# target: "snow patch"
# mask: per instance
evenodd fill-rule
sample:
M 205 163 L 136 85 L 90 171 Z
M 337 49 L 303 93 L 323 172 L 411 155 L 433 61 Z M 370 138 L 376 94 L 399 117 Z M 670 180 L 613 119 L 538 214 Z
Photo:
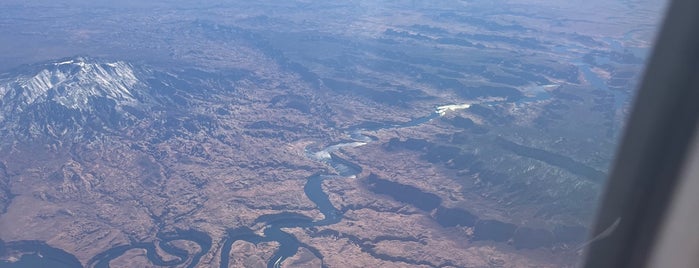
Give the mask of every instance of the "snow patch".
M 67 61 L 66 61 L 54 63 L 54 65 L 58 66 L 60 65 L 71 64 L 75 62 L 73 60 L 69 60 Z
M 440 106 L 436 107 L 436 108 L 435 112 L 441 116 L 445 116 L 447 112 L 461 110 L 470 108 L 471 104 L 469 103 L 465 103 L 463 104 L 456 104 Z
M 367 142 L 351 142 L 347 143 L 343 143 L 330 146 L 325 149 L 320 151 L 313 154 L 313 158 L 317 160 L 323 161 L 332 159 L 331 158 L 331 153 L 340 149 L 344 147 L 359 147 L 368 144 Z

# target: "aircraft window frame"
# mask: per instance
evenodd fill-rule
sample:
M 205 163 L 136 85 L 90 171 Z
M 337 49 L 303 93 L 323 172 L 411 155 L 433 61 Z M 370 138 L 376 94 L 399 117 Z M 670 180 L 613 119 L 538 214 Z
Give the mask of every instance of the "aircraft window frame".
M 689 0 L 675 0 L 670 2 L 651 57 L 649 62 L 611 172 L 606 189 L 599 204 L 597 219 L 593 229 L 593 238 L 587 252 L 584 267 L 647 267 L 658 234 L 672 198 L 673 191 L 678 184 L 679 176 L 689 150 L 691 141 L 695 135 L 699 112 L 699 49 L 699 1 Z

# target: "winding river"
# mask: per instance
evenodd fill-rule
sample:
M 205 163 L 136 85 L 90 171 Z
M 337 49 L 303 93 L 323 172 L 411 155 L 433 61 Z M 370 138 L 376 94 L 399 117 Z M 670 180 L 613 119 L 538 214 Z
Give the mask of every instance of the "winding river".
M 325 217 L 321 220 L 315 221 L 303 215 L 292 213 L 283 213 L 261 216 L 255 221 L 266 225 L 261 236 L 247 228 L 230 229 L 225 237 L 221 251 L 220 267 L 229 267 L 231 246 L 237 241 L 246 241 L 255 244 L 274 241 L 280 244 L 279 248 L 268 262 L 267 267 L 280 267 L 284 260 L 296 254 L 299 247 L 304 246 L 297 238 L 281 229 L 286 228 L 307 228 L 336 224 L 343 218 L 343 212 L 334 207 L 321 186 L 324 180 L 345 178 L 355 176 L 361 172 L 361 167 L 337 156 L 334 152 L 346 147 L 359 147 L 376 140 L 371 137 L 364 135 L 361 126 L 347 131 L 350 141 L 330 145 L 317 151 L 306 148 L 306 157 L 326 164 L 332 169 L 326 174 L 315 174 L 307 178 L 303 191 Z M 160 266 L 170 266 L 181 265 L 194 268 L 199 262 L 200 258 L 210 250 L 212 245 L 212 238 L 206 233 L 194 230 L 177 230 L 157 234 L 158 242 L 140 242 L 114 247 L 95 256 L 87 262 L 87 267 L 109 267 L 109 263 L 132 249 L 142 249 L 146 251 L 146 256 L 152 264 Z M 50 265 L 52 267 L 81 267 L 80 262 L 72 255 L 62 250 L 51 247 L 39 241 L 20 241 L 4 243 L 0 241 L 0 249 L 4 248 L 25 253 L 19 260 L 11 263 L 0 262 L 0 267 L 33 267 Z M 440 116 L 439 109 L 435 113 L 404 123 L 379 123 L 371 129 L 376 130 L 417 126 Z M 199 251 L 193 254 L 171 244 L 177 240 L 185 240 L 194 242 L 199 245 Z M 157 247 L 174 258 L 166 260 L 156 252 Z M 305 246 L 321 260 L 323 256 L 311 247 Z M 468 108 L 462 104 L 459 108 Z
M 470 108 L 470 104 L 452 104 L 438 107 L 429 115 L 401 123 L 372 123 L 366 127 L 359 126 L 346 131 L 349 141 L 329 145 L 322 149 L 314 150 L 307 146 L 305 154 L 309 159 L 327 164 L 330 168 L 327 174 L 318 173 L 308 177 L 303 191 L 325 217 L 321 220 L 315 220 L 299 214 L 283 212 L 278 214 L 264 215 L 255 220 L 255 224 L 264 224 L 263 236 L 246 227 L 228 230 L 221 249 L 220 268 L 229 267 L 231 246 L 237 241 L 245 241 L 255 244 L 274 241 L 279 243 L 279 248 L 268 261 L 267 267 L 280 267 L 286 259 L 296 254 L 299 247 L 305 247 L 320 259 L 324 258 L 317 250 L 300 242 L 296 237 L 283 231 L 284 228 L 309 228 L 329 225 L 337 223 L 343 218 L 343 212 L 334 207 L 321 186 L 324 180 L 342 179 L 355 176 L 362 171 L 361 167 L 336 155 L 335 152 L 343 148 L 362 146 L 377 140 L 364 134 L 367 130 L 372 131 L 403 128 L 421 125 L 443 115 L 448 111 Z M 109 267 L 109 262 L 121 256 L 131 249 L 144 249 L 148 260 L 157 266 L 178 266 L 195 267 L 199 262 L 200 258 L 212 248 L 212 238 L 206 233 L 194 230 L 178 230 L 158 234 L 158 242 L 141 242 L 114 247 L 93 257 L 87 264 L 88 267 Z M 75 256 L 37 241 L 19 241 L 1 244 L 7 248 L 27 253 L 19 261 L 12 263 L 7 267 L 36 267 L 37 263 L 48 264 L 44 261 L 53 261 L 62 265 L 51 267 L 81 267 Z M 199 245 L 200 250 L 194 254 L 171 244 L 176 240 L 186 240 L 194 242 Z M 549 97 L 547 92 L 543 91 L 535 96 L 525 98 L 518 101 L 534 101 Z M 165 261 L 156 251 L 158 247 L 164 252 L 173 257 Z M 487 105 L 493 102 L 485 102 L 480 105 Z M 0 266 L 5 267 L 4 263 L 0 262 Z
M 340 179 L 355 176 L 362 171 L 361 167 L 337 156 L 334 152 L 346 147 L 356 147 L 365 145 L 376 140 L 363 134 L 361 128 L 348 131 L 351 141 L 330 145 L 318 151 L 312 151 L 306 148 L 306 156 L 311 159 L 325 163 L 332 168 L 332 174 L 316 174 L 308 177 L 304 189 L 306 195 L 316 206 L 325 217 L 321 220 L 316 221 L 299 215 L 288 213 L 283 213 L 275 215 L 268 215 L 271 219 L 265 222 L 264 236 L 260 236 L 247 229 L 236 229 L 230 231 L 221 251 L 221 259 L 220 268 L 229 268 L 229 255 L 233 243 L 240 240 L 256 244 L 262 242 L 277 241 L 281 246 L 268 262 L 266 267 L 280 267 L 284 260 L 294 255 L 302 244 L 294 236 L 282 231 L 282 228 L 306 228 L 323 226 L 337 223 L 343 218 L 343 213 L 332 205 L 327 194 L 321 189 L 322 181 L 330 179 Z M 380 128 L 375 129 L 397 128 L 415 126 L 429 121 L 438 117 L 440 113 L 436 112 L 428 116 L 415 119 L 405 123 L 389 123 Z M 322 260 L 322 255 L 310 247 L 306 247 L 318 257 Z
M 375 141 L 375 139 L 362 133 L 367 129 L 374 131 L 417 126 L 444 115 L 445 111 L 469 108 L 469 104 L 457 104 L 437 107 L 432 114 L 401 123 L 372 123 L 370 127 L 355 127 L 346 131 L 349 141 L 329 145 L 319 150 L 313 150 L 307 147 L 305 154 L 310 159 L 327 164 L 330 168 L 327 174 L 318 173 L 308 177 L 303 191 L 325 217 L 321 220 L 315 220 L 299 214 L 283 212 L 278 214 L 264 215 L 255 220 L 255 224 L 264 224 L 263 236 L 246 227 L 228 230 L 221 249 L 220 268 L 229 267 L 231 246 L 237 241 L 245 241 L 255 244 L 274 241 L 279 243 L 279 248 L 268 261 L 267 267 L 280 267 L 286 259 L 296 254 L 299 247 L 305 247 L 320 259 L 324 258 L 317 250 L 300 242 L 296 237 L 281 230 L 285 228 L 309 228 L 329 225 L 337 223 L 343 218 L 343 212 L 334 207 L 321 186 L 324 180 L 349 178 L 362 172 L 361 167 L 336 155 L 335 152 L 343 148 L 362 146 Z M 212 248 L 212 238 L 206 233 L 194 230 L 178 230 L 158 234 L 158 242 L 141 242 L 114 247 L 95 256 L 87 262 L 87 267 L 109 267 L 109 262 L 121 256 L 131 249 L 144 249 L 148 260 L 157 266 L 171 266 L 180 265 L 194 268 L 199 262 L 200 258 Z M 38 264 L 50 264 L 45 261 L 61 264 L 53 267 L 80 267 L 80 262 L 72 255 L 62 250 L 53 248 L 37 241 L 20 241 L 2 244 L 7 248 L 27 253 L 18 261 L 8 264 L 8 267 L 34 267 Z M 200 250 L 193 254 L 171 244 L 176 240 L 185 240 L 194 242 L 199 245 Z M 174 258 L 166 260 L 156 252 L 157 247 Z M 4 263 L 0 262 L 0 266 L 5 267 Z

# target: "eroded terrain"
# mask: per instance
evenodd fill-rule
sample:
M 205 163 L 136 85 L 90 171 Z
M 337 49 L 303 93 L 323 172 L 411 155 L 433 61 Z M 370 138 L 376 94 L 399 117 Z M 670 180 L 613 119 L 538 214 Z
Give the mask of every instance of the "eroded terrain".
M 33 1 L 11 1 L 0 8 L 0 33 L 13 38 L 0 40 L 0 71 L 0 232 L 2 265 L 56 262 L 65 266 L 112 267 L 322 267 L 568 267 L 576 263 L 619 135 L 658 20 L 662 3 L 613 1 L 600 14 L 593 5 L 512 0 L 501 3 L 412 3 L 392 1 L 213 3 L 183 4 L 125 2 L 116 6 L 97 2 L 84 6 Z

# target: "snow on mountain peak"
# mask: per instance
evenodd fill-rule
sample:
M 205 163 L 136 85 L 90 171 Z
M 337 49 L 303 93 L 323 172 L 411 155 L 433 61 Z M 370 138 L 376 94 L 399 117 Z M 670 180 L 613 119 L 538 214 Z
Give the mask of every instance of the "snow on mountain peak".
M 3 106 L 12 105 L 29 105 L 37 102 L 54 101 L 64 106 L 75 109 L 86 109 L 90 97 L 104 97 L 114 100 L 119 104 L 135 102 L 133 90 L 142 84 L 136 76 L 133 67 L 129 64 L 121 61 L 109 62 L 101 62 L 86 58 L 78 57 L 73 59 L 65 60 L 43 65 L 40 71 L 32 73 L 23 73 L 11 78 L 0 79 L 0 97 L 3 101 Z
M 126 106 L 141 108 L 149 85 L 138 78 L 149 74 L 148 69 L 136 68 L 130 64 L 122 61 L 108 61 L 79 57 L 24 67 L 11 72 L 0 75 L 0 132 L 17 137 L 62 137 L 66 135 L 78 139 L 87 136 L 90 128 L 98 132 L 106 128 L 118 127 L 129 120 L 130 115 L 122 109 Z

